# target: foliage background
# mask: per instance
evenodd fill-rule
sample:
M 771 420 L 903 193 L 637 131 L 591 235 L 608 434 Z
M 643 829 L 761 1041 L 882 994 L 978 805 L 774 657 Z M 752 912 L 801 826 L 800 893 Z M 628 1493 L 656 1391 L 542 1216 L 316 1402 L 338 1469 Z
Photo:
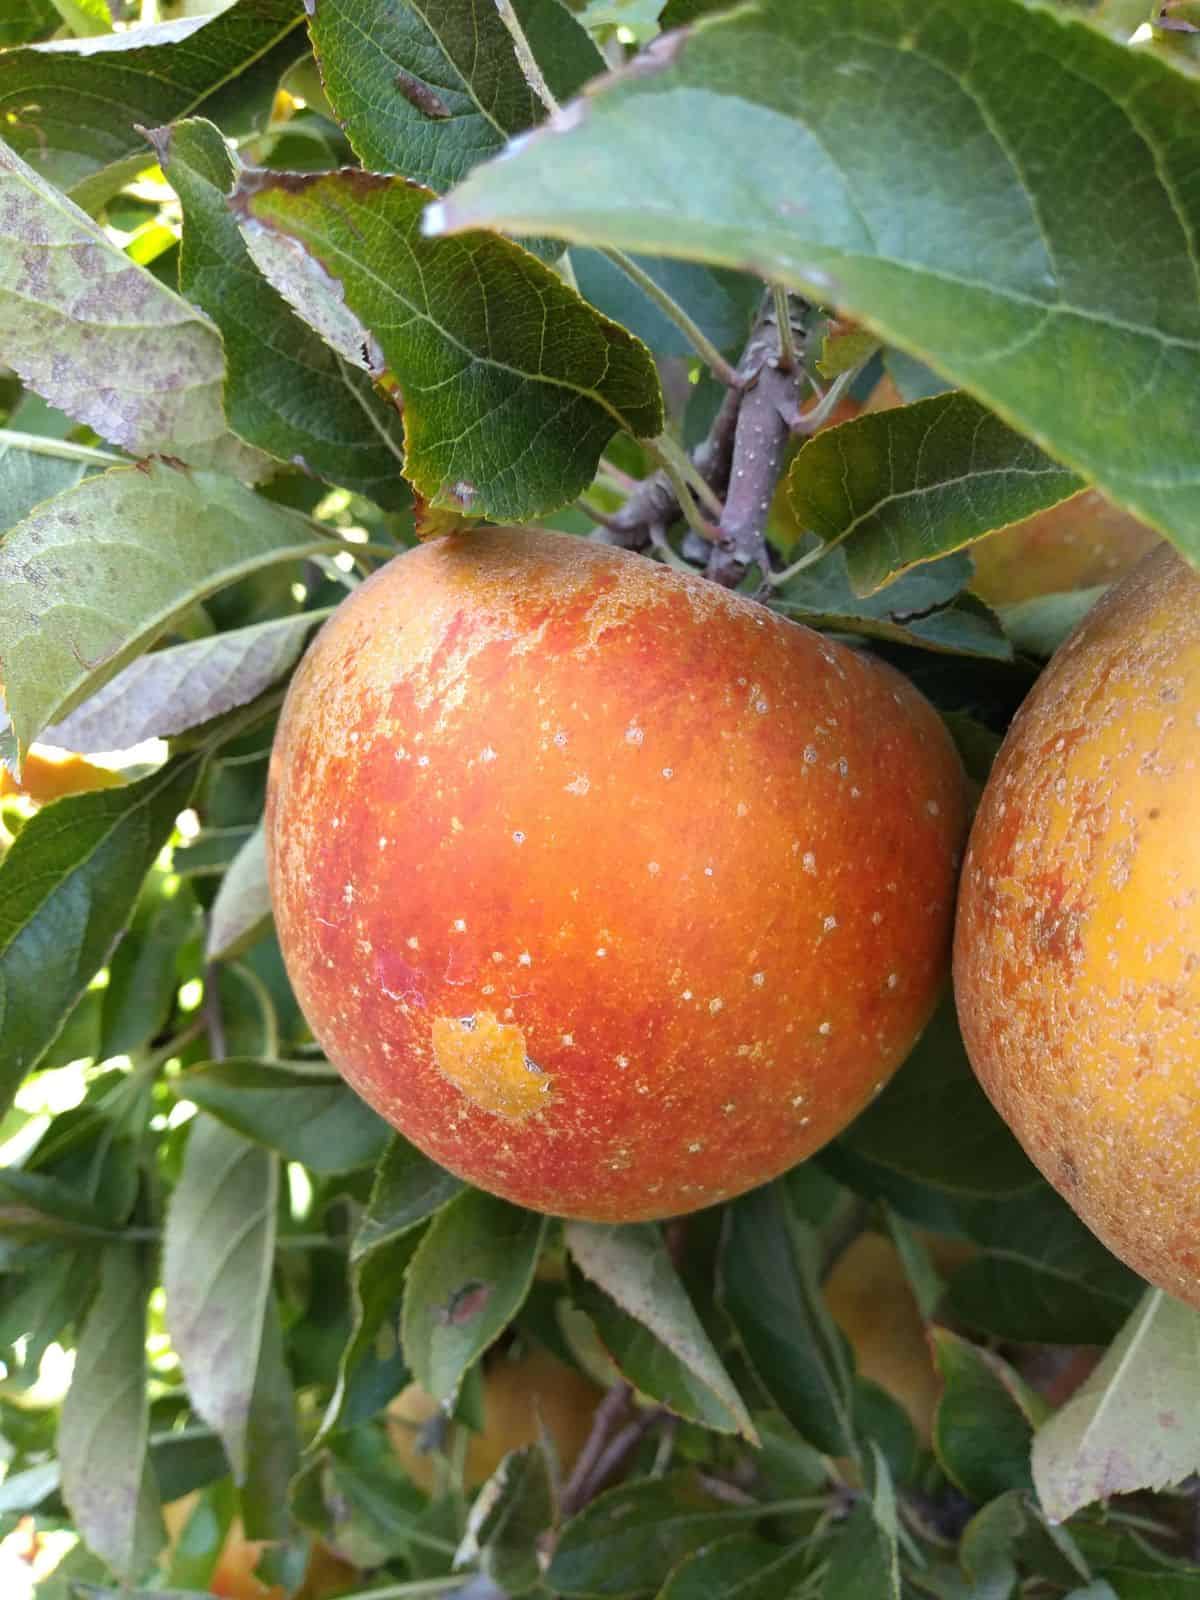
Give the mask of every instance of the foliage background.
M 0 738 L 13 768 L 39 742 L 101 758 L 77 795 L 14 789 L 0 805 L 0 1342 L 1 1528 L 65 1556 L 37 1582 L 38 1596 L 205 1593 L 235 1516 L 282 1593 L 634 1595 L 1083 1597 L 1200 1595 L 1193 1474 L 1200 1466 L 1198 1321 L 1112 1258 L 1036 1173 L 973 1082 L 948 1000 L 885 1095 L 819 1157 L 755 1194 L 665 1228 L 562 1225 L 467 1189 L 389 1132 L 320 1058 L 286 981 L 266 902 L 260 827 L 267 752 L 285 678 L 319 621 L 381 560 L 464 516 L 538 521 L 580 536 L 601 521 L 673 563 L 705 564 L 691 522 L 720 517 L 710 571 L 894 661 L 935 700 L 981 783 L 1005 725 L 1081 604 L 1061 594 L 999 616 L 970 592 L 970 542 L 1094 483 L 1198 558 L 1195 452 L 1200 394 L 1195 8 L 1133 0 L 1035 7 L 1016 0 L 763 0 L 733 12 L 706 0 L 514 0 L 534 70 L 492 0 L 238 0 L 228 6 L 8 0 L 0 27 L 0 663 L 9 717 Z M 730 372 L 787 310 L 804 372 L 854 408 L 887 376 L 905 401 L 794 445 L 765 530 L 734 487 L 715 510 L 708 478 Z M 561 1482 L 551 1450 L 513 1455 L 473 1504 L 461 1481 L 465 1435 L 482 1422 L 482 1364 L 540 1347 L 612 1387 L 594 1435 L 614 1470 Z M 930 1444 L 895 1397 L 862 1376 L 820 1290 L 824 1276 L 864 1228 L 891 1239 L 927 1324 L 942 1389 Z M 390 1449 L 384 1409 L 414 1376 L 446 1407 L 434 1493 L 419 1490 Z M 530 138 L 508 144 L 642 45 L 657 52 Z M 196 1491 L 184 1534 L 166 1542 L 160 1508 Z M 652 478 L 671 515 L 642 515 Z M 314 1548 L 344 1559 L 318 1581 Z

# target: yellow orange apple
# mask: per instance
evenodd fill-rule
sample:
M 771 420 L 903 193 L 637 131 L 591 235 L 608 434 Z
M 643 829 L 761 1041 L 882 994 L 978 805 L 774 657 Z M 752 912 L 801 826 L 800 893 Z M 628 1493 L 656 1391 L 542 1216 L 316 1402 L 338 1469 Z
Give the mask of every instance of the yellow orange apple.
M 945 970 L 964 809 L 963 771 L 940 721 L 915 688 L 888 667 L 703 580 L 599 543 L 524 529 L 487 529 L 445 536 L 399 557 L 355 591 L 322 631 L 294 678 L 273 749 L 267 806 L 268 868 L 282 951 L 315 1037 L 355 1089 L 432 1158 L 484 1188 L 540 1211 L 623 1221 L 684 1212 L 747 1190 L 802 1159 L 842 1129 L 901 1063 L 929 1015 Z
M 1144 1276 L 1180 1298 L 1200 1306 L 1200 1099 L 1196 1091 L 1200 1033 L 1200 831 L 1196 824 L 1200 771 L 1200 576 L 1165 544 L 1106 596 L 1054 657 L 1012 725 L 981 801 L 965 866 L 956 934 L 954 987 L 970 1060 L 987 1092 L 1043 1173 L 1109 1247 Z

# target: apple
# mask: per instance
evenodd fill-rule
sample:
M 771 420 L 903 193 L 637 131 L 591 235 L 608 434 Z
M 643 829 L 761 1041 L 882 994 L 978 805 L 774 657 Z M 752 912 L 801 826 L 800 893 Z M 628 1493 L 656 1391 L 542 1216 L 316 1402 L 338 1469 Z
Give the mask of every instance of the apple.
M 89 762 L 73 753 L 36 749 L 29 752 L 22 765 L 21 779 L 16 780 L 6 766 L 0 765 L 0 797 L 10 795 L 20 796 L 40 804 L 98 789 L 120 786 L 124 780 L 119 774 Z
M 1164 544 L 1101 601 L 1050 662 L 1010 729 L 982 798 L 965 865 L 955 943 L 955 990 L 966 1046 L 982 1085 L 1041 1171 L 1108 1247 L 1146 1278 L 1182 1299 L 1200 1306 L 1200 1099 L 1196 1095 L 1197 1040 L 1200 1035 L 1200 833 L 1196 826 L 1196 796 L 1200 781 L 1200 576 Z
M 591 1380 L 534 1345 L 514 1360 L 505 1354 L 488 1361 L 483 1379 L 484 1431 L 470 1434 L 464 1469 L 464 1488 L 475 1489 L 489 1478 L 509 1451 L 536 1443 L 542 1426 L 554 1442 L 562 1471 L 568 1475 L 587 1438 L 602 1392 Z M 431 1493 L 435 1483 L 435 1456 L 424 1446 L 423 1429 L 440 1412 L 439 1404 L 416 1383 L 408 1385 L 387 1408 L 388 1431 L 394 1450 L 408 1474 L 421 1489 Z
M 996 608 L 1054 593 L 1064 593 L 1108 584 L 1122 577 L 1160 542 L 1158 534 L 1091 488 L 1021 522 L 997 531 L 970 547 L 976 570 L 970 588 L 986 603 Z
M 477 1185 L 533 1209 L 596 1220 L 634 1220 L 687 1212 L 750 1189 L 804 1158 L 843 1128 L 899 1066 L 928 1018 L 946 970 L 956 872 L 964 829 L 964 773 L 942 723 L 916 689 L 886 666 L 702 579 L 586 539 L 516 528 L 453 533 L 400 556 L 360 586 L 323 629 L 293 679 L 272 752 L 266 816 L 269 879 L 285 963 L 313 1033 L 350 1084 L 431 1158 Z

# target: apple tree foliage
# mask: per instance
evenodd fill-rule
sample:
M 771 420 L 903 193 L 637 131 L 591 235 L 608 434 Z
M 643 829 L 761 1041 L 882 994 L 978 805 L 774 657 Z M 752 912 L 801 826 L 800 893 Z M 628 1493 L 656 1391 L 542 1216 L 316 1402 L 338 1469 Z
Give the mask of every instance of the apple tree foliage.
M 1200 1320 L 1113 1260 L 1034 1170 L 975 1085 L 947 1002 L 891 1086 L 833 1146 L 761 1191 L 667 1226 L 562 1224 L 469 1189 L 391 1133 L 322 1060 L 289 988 L 270 921 L 260 829 L 267 753 L 286 678 L 318 624 L 371 569 L 420 538 L 477 518 L 611 538 L 742 589 L 900 665 L 940 707 L 980 782 L 1006 724 L 1079 605 L 1053 594 L 1014 626 L 971 593 L 971 542 L 1094 485 L 1200 562 L 1200 8 L 1138 0 L 650 0 L 0 0 L 0 755 L 16 775 L 47 745 L 106 759 L 121 781 L 39 803 L 10 779 L 0 809 L 0 1536 L 0 1554 L 54 1547 L 30 1569 L 39 1598 L 203 1595 L 237 1517 L 273 1595 L 896 1597 L 1200 1597 L 1194 1490 L 1200 1465 Z M 942 1394 L 926 1441 L 896 1396 L 863 1377 L 821 1294 L 823 1276 L 863 1229 L 892 1239 L 927 1327 Z M 474 1499 L 463 1487 L 463 1445 L 482 1422 L 485 1363 L 540 1345 L 608 1388 L 582 1462 L 566 1480 L 548 1448 L 513 1453 Z M 432 1495 L 411 1481 L 388 1445 L 387 1405 L 415 1378 L 442 1404 Z M 187 1496 L 190 1518 L 168 1541 L 161 1509 Z M 884 380 L 903 405 L 856 414 Z M 311 1552 L 342 1557 L 321 1586 Z

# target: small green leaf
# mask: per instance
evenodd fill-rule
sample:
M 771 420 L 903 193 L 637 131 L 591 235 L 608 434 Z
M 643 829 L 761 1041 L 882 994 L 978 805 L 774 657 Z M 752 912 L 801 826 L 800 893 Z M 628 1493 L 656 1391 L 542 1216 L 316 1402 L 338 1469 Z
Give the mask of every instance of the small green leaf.
M 947 994 L 899 1073 L 843 1136 L 843 1142 L 853 1153 L 910 1177 L 964 1195 L 992 1196 L 1029 1189 L 1040 1182 L 1038 1174 L 981 1089 L 969 1063 L 958 1026 L 952 998 Z
M 516 1314 L 528 1292 L 544 1234 L 545 1218 L 477 1190 L 467 1190 L 438 1213 L 412 1259 L 406 1279 L 402 1321 L 404 1354 L 422 1386 L 439 1402 L 454 1399 L 463 1375 Z
M 691 1420 L 722 1432 L 737 1432 L 756 1445 L 759 1439 L 745 1406 L 711 1342 L 672 1263 L 659 1228 L 652 1224 L 618 1226 L 571 1222 L 565 1227 L 565 1240 L 572 1257 L 595 1289 L 578 1300 L 594 1321 L 603 1344 L 624 1376 L 636 1387 Z
M 288 1508 L 288 1487 L 297 1469 L 300 1451 L 293 1380 L 285 1358 L 278 1303 L 274 1293 L 269 1293 L 264 1311 L 253 1390 L 246 1428 L 246 1471 L 239 1501 L 247 1536 L 252 1539 L 285 1540 L 293 1530 Z
M 507 1595 L 522 1595 L 538 1587 L 541 1577 L 537 1540 L 555 1521 L 554 1492 L 544 1452 L 536 1445 L 508 1452 L 473 1503 L 464 1536 L 456 1556 L 456 1565 L 478 1566 Z
M 227 869 L 210 911 L 206 955 L 208 961 L 229 960 L 241 954 L 264 933 L 271 920 L 272 910 L 267 875 L 265 836 L 261 825 L 251 833 Z
M 842 543 L 855 594 L 871 594 L 912 567 L 949 554 L 989 532 L 1021 520 L 1076 493 L 1084 484 L 1077 474 L 1057 464 L 968 395 L 956 392 L 920 402 L 867 414 L 816 435 L 799 450 L 787 477 L 788 492 L 795 517 L 828 543 Z
M 157 1488 L 148 1460 L 148 1410 L 145 1361 L 146 1305 L 149 1286 L 135 1247 L 110 1244 L 101 1258 L 99 1291 L 80 1336 L 72 1384 L 64 1402 L 58 1436 L 64 1498 L 82 1537 L 127 1583 L 142 1573 L 165 1541 Z
M 268 1306 L 274 1252 L 279 1175 L 277 1158 L 207 1116 L 198 1116 L 190 1128 L 183 1170 L 167 1215 L 163 1269 L 167 1326 L 181 1363 L 195 1411 L 218 1432 L 239 1483 L 247 1479 L 252 1405 Z
M 262 474 L 267 460 L 235 440 L 226 427 L 221 398 L 224 357 L 218 330 L 109 240 L 104 232 L 0 140 L 0 354 L 30 388 L 106 439 L 136 454 L 164 453 L 196 465 L 223 468 L 251 481 Z M 0 88 L 0 117 L 5 96 Z
M 900 1600 L 901 1593 L 898 1561 L 894 1531 L 890 1538 L 881 1526 L 870 1504 L 861 1501 L 835 1535 L 828 1570 L 821 1591 L 822 1600 Z
M 82 1238 L 103 1232 L 106 1220 L 91 1200 L 55 1177 L 11 1167 L 0 1169 L 0 1236 L 25 1239 Z
M 499 151 L 507 139 L 541 121 L 545 113 L 517 62 L 511 39 L 491 0 L 401 0 L 321 0 L 309 25 L 326 92 L 364 167 L 374 171 L 398 173 L 440 192 L 462 178 L 480 160 Z M 553 94 L 566 99 L 604 69 L 604 58 L 559 0 L 515 0 L 514 8 Z
M 817 1278 L 815 1231 L 790 1215 L 784 1186 L 778 1181 L 744 1196 L 729 1208 L 728 1227 L 720 1268 L 723 1301 L 757 1376 L 772 1400 L 806 1440 L 830 1456 L 852 1454 L 855 1448 L 851 1401 L 852 1377 L 840 1336 L 821 1295 Z
M 945 1472 L 971 1500 L 981 1504 L 1011 1489 L 1032 1489 L 1030 1454 L 1034 1423 L 1045 1411 L 1001 1359 L 941 1327 L 931 1329 L 935 1358 L 944 1386 L 934 1421 L 934 1449 Z
M 169 872 L 153 869 L 144 887 L 132 921 L 109 964 L 109 981 L 101 996 L 101 1033 L 97 1051 L 101 1059 L 134 1054 L 157 1035 L 170 1016 L 178 985 L 176 969 L 180 948 L 196 929 L 200 915 L 190 888 Z
M 81 37 L 94 37 L 110 32 L 114 23 L 107 0 L 54 0 L 55 5 L 63 20 L 75 35 Z
M 432 1161 L 400 1136 L 396 1136 L 379 1168 L 368 1206 L 352 1245 L 351 1260 L 359 1264 L 376 1250 L 403 1236 L 438 1211 L 464 1189 L 464 1182 Z
M 347 1559 L 362 1567 L 373 1568 L 392 1558 L 414 1553 L 410 1541 L 420 1536 L 419 1517 L 426 1500 L 409 1481 L 392 1448 L 385 1427 L 370 1423 L 332 1437 L 308 1462 L 293 1485 L 292 1502 L 297 1519 L 323 1536 Z M 453 1547 L 448 1547 L 439 1571 L 443 1571 Z
M 678 1471 L 659 1479 L 631 1481 L 597 1497 L 564 1527 L 545 1578 L 552 1592 L 568 1597 L 602 1597 L 641 1594 L 661 1586 L 684 1556 L 736 1530 L 745 1513 L 723 1505 L 708 1492 L 696 1471 Z
M 762 297 L 762 283 L 748 274 L 737 274 L 664 257 L 636 256 L 634 261 L 689 315 L 718 350 L 741 350 Z M 687 336 L 621 268 L 599 251 L 576 249 L 570 255 L 580 293 L 599 311 L 628 328 L 658 356 L 694 357 L 694 348 Z
M 1046 659 L 1055 652 L 1106 591 L 1107 584 L 1072 591 L 1038 596 L 998 608 L 998 613 L 1005 631 L 1017 649 L 1029 655 Z
M 59 25 L 60 17 L 52 0 L 8 0 L 4 13 L 0 17 L 0 48 L 7 48 L 28 43 L 52 33 Z
M 431 232 L 489 227 L 751 269 L 854 316 L 882 338 L 923 358 L 1010 423 L 1200 559 L 1200 480 L 1192 469 L 1200 416 L 1200 302 L 1194 286 L 1199 201 L 1190 141 L 1200 110 L 1200 82 L 1076 19 L 1020 0 L 979 0 L 949 13 L 925 0 L 758 0 L 678 34 L 636 72 L 614 74 L 500 160 L 483 164 L 430 213 Z M 1142 426 L 1145 396 L 1153 394 L 1155 427 Z
M 213 474 L 180 472 L 162 464 L 137 468 L 115 468 L 40 506 L 8 533 L 0 549 L 0 670 L 13 727 L 23 748 L 110 679 L 177 617 L 219 588 L 271 564 L 340 548 L 340 540 L 296 513 L 267 502 L 231 479 Z
M 1004 1494 L 981 1509 L 969 1522 L 963 1533 L 959 1552 L 962 1568 L 972 1586 L 971 1595 L 979 1600 L 1008 1600 L 1015 1595 L 1020 1578 L 1016 1547 L 1026 1531 L 1029 1517 L 1024 1494 L 1015 1491 Z
M 299 1162 L 318 1173 L 339 1173 L 375 1164 L 382 1156 L 392 1133 L 387 1124 L 350 1089 L 333 1069 L 233 1058 L 193 1068 L 172 1081 L 175 1094 L 190 1100 L 241 1134 L 277 1153 L 286 1160 Z
M 286 673 L 298 657 L 318 617 L 302 613 L 224 632 L 138 657 L 87 698 L 77 709 L 45 729 L 44 741 L 82 754 L 128 749 L 150 738 L 168 737 L 204 723 L 256 698 Z
M 1088 1503 L 1115 1494 L 1162 1487 L 1179 1482 L 1200 1468 L 1200 1314 L 1156 1289 L 1149 1290 L 1092 1375 L 1062 1409 L 1039 1429 L 1033 1446 L 1033 1477 L 1042 1506 L 1053 1521 L 1061 1521 Z
M 172 832 L 176 816 L 187 806 L 204 760 L 200 752 L 178 758 L 153 775 L 127 787 L 94 792 L 56 802 L 30 819 L 0 865 L 0 1102 L 7 1105 L 24 1075 L 34 1068 L 105 961 L 132 913 L 143 879 Z
M 229 425 L 243 440 L 280 460 L 299 464 L 312 474 L 368 496 L 390 510 L 408 505 L 411 497 L 403 478 L 403 428 L 396 408 L 377 393 L 361 367 L 351 369 L 301 321 L 254 265 L 226 199 L 238 172 L 223 135 L 211 123 L 196 119 L 158 130 L 152 139 L 167 177 L 179 195 L 185 218 L 179 280 L 182 293 L 211 317 L 223 336 L 227 366 L 224 396 Z
M 321 298 L 344 322 L 346 309 L 378 338 L 380 360 L 399 386 L 404 402 L 406 474 L 419 494 L 435 508 L 519 521 L 560 507 L 590 483 L 601 451 L 617 430 L 648 438 L 662 430 L 662 399 L 650 354 L 638 340 L 594 310 L 542 263 L 514 243 L 484 235 L 470 240 L 430 241 L 421 236 L 419 219 L 432 193 L 403 180 L 345 171 L 321 175 L 245 175 L 235 198 L 249 229 L 284 235 L 304 248 L 291 254 L 286 281 L 278 257 L 266 269 L 278 289 L 310 319 L 315 281 L 325 275 L 333 282 Z
M 209 114 L 230 133 L 248 132 L 268 111 L 283 71 L 304 52 L 303 12 L 296 0 L 243 0 L 221 12 L 135 28 L 76 46 L 57 43 L 49 50 L 34 46 L 6 56 L 0 87 L 0 113 L 6 140 L 54 185 L 70 191 L 77 203 L 92 210 L 149 163 L 140 127 L 153 127 L 196 113 Z

